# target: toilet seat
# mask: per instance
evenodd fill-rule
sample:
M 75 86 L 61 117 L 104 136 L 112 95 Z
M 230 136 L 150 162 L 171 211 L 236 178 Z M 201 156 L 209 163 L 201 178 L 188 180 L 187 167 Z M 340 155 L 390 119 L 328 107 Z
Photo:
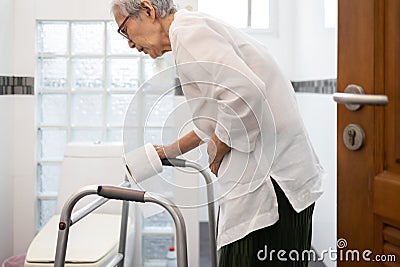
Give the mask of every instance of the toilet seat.
M 59 188 L 57 198 L 57 213 L 60 213 L 68 199 L 83 186 L 89 185 L 108 184 L 117 185 L 124 181 L 125 173 L 122 159 L 123 147 L 122 143 L 91 143 L 71 142 L 66 145 L 59 180 Z M 122 201 L 109 201 L 75 224 L 70 229 L 66 254 L 65 265 L 71 267 L 96 267 L 104 265 L 116 254 L 118 249 L 121 221 Z M 58 232 L 59 215 L 55 215 L 48 222 L 36 235 L 30 245 L 26 256 L 25 267 L 53 267 L 54 263 Z M 125 255 L 125 262 L 129 265 L 132 259 L 132 250 L 135 233 L 133 228 L 128 219 L 127 247 L 129 251 Z M 89 195 L 79 201 L 74 207 L 75 212 L 99 197 L 95 195 Z
M 65 258 L 66 265 L 77 267 L 83 266 L 88 267 L 96 267 L 101 266 L 108 262 L 117 252 L 117 247 L 119 240 L 119 235 L 121 219 L 121 215 L 103 214 L 90 214 L 78 222 L 70 228 L 69 238 L 67 247 L 66 260 Z M 53 266 L 55 257 L 59 219 L 59 215 L 55 215 L 49 221 L 35 237 L 30 245 L 26 256 L 25 267 Z

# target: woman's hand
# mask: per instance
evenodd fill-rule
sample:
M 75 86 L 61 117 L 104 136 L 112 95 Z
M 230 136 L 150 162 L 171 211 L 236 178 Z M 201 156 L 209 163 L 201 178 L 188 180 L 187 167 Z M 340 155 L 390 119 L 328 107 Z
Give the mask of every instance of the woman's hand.
M 220 167 L 222 161 L 226 153 L 228 153 L 231 149 L 231 148 L 219 139 L 214 133 L 211 137 L 210 141 L 208 143 L 207 151 L 209 159 L 209 167 L 212 173 L 214 173 L 217 177 L 218 175 L 218 171 Z
M 182 154 L 178 147 L 176 143 L 172 143 L 174 144 L 166 145 L 153 145 L 160 158 L 160 159 L 169 158 L 175 158 L 180 155 Z
M 165 146 L 161 145 L 153 145 L 157 153 L 161 160 L 162 159 L 167 158 L 165 150 Z

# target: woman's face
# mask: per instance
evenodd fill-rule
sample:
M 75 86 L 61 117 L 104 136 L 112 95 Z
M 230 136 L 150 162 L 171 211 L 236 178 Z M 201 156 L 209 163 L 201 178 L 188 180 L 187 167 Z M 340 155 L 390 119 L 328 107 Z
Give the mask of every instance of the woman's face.
M 122 26 L 121 30 L 128 38 L 128 45 L 132 48 L 136 48 L 139 52 L 143 52 L 154 58 L 162 56 L 166 52 L 171 51 L 168 50 L 170 46 L 168 32 L 166 34 L 161 23 L 161 19 L 157 15 L 152 5 L 146 1 L 142 1 L 142 8 L 140 12 L 140 17 L 136 19 L 131 17 L 127 19 L 118 8 L 115 12 L 115 19 L 119 27 Z M 125 23 L 122 22 L 126 19 Z

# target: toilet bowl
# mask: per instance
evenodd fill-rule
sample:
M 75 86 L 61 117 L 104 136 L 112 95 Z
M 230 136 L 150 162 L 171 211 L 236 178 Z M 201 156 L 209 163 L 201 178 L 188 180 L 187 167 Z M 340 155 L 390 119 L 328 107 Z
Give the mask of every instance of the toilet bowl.
M 69 143 L 66 147 L 60 175 L 57 205 L 57 212 L 33 239 L 28 249 L 25 262 L 25 267 L 48 267 L 54 264 L 59 218 L 59 214 L 68 198 L 80 188 L 86 185 L 106 184 L 119 185 L 124 181 L 125 174 L 122 159 L 123 148 L 122 143 Z M 108 262 L 117 251 L 119 243 L 122 201 L 110 201 L 78 222 L 71 228 L 69 237 L 65 262 L 67 267 L 94 267 L 101 266 Z M 89 196 L 78 202 L 73 211 L 77 210 L 96 198 L 95 196 Z M 128 247 L 133 240 L 134 228 L 128 223 Z M 125 263 L 129 265 L 130 256 L 126 255 Z

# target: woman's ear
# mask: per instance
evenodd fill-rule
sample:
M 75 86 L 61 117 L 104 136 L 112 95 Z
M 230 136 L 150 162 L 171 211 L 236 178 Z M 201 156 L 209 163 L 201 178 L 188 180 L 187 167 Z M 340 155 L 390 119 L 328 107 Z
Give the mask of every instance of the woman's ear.
M 155 17 L 155 12 L 154 8 L 150 2 L 150 1 L 147 0 L 143 0 L 141 3 L 141 7 L 142 7 L 144 11 L 146 16 L 151 17 Z

